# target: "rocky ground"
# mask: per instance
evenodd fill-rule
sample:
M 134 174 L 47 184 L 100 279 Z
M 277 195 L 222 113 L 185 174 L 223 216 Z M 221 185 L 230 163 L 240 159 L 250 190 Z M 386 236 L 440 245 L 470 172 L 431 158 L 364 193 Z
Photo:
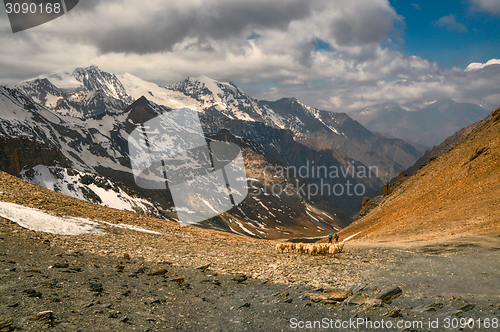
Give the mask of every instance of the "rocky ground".
M 376 329 L 397 331 L 458 330 L 460 323 L 474 324 L 474 331 L 497 331 L 500 314 L 500 268 L 500 237 L 496 235 L 407 243 L 365 243 L 347 242 L 343 252 L 332 256 L 312 256 L 290 252 L 278 253 L 275 249 L 275 241 L 254 239 L 233 234 L 194 227 L 181 227 L 176 223 L 103 207 L 53 192 L 0 173 L 0 201 L 21 204 L 61 216 L 84 217 L 116 224 L 128 224 L 156 231 L 161 234 L 151 234 L 101 224 L 104 234 L 68 236 L 31 231 L 0 217 L 0 331 L 153 331 L 170 330 L 193 331 L 285 331 L 303 328 L 308 330 L 363 331 L 371 330 L 364 320 L 377 324 L 391 322 L 392 328 L 385 325 Z M 438 323 L 438 328 L 429 327 L 429 319 Z M 446 318 L 452 329 L 446 329 Z M 405 322 L 411 326 L 398 325 Z
M 184 331 L 287 331 L 319 321 L 335 330 L 365 331 L 370 329 L 360 323 L 365 319 L 375 322 L 391 322 L 395 331 L 444 330 L 445 318 L 456 319 L 457 325 L 461 318 L 490 319 L 490 328 L 464 329 L 494 331 L 491 320 L 500 318 L 499 270 L 496 263 L 500 257 L 500 237 L 488 237 L 444 243 L 427 243 L 391 245 L 346 245 L 345 252 L 334 256 L 312 256 L 275 252 L 271 241 L 220 241 L 218 253 L 212 253 L 210 239 L 204 252 L 202 243 L 191 235 L 173 240 L 163 235 L 145 234 L 123 229 L 107 229 L 108 235 L 63 236 L 29 231 L 5 219 L 0 220 L 0 331 L 133 331 L 179 330 Z M 422 321 L 423 327 L 397 328 L 396 323 Z M 361 324 L 335 328 L 335 322 L 357 321 Z M 440 328 L 434 329 L 428 327 L 429 320 L 439 319 Z

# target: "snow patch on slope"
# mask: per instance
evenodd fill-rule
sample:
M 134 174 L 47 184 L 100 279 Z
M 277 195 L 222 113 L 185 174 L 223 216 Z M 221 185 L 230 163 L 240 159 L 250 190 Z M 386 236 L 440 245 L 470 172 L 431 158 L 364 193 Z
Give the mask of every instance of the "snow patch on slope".
M 314 117 L 334 133 L 340 136 L 342 136 L 346 137 L 347 136 L 343 133 L 339 132 L 335 127 L 326 123 L 322 117 L 322 112 L 319 110 L 312 107 L 306 105 L 299 101 L 297 101 L 299 105 L 301 105 L 310 115 Z
M 97 223 L 84 218 L 65 217 L 65 218 L 54 216 L 37 209 L 30 208 L 12 203 L 0 202 L 0 216 L 17 223 L 22 227 L 32 230 L 45 232 L 54 234 L 69 235 L 92 234 L 104 234 L 104 233 Z
M 154 83 L 145 81 L 128 73 L 117 76 L 129 95 L 136 100 L 143 96 L 156 104 L 172 108 L 174 109 L 189 106 L 197 103 L 197 101 L 187 96 L 180 92 L 171 90 L 161 87 Z
M 359 233 L 356 233 L 344 239 L 342 242 L 346 242 L 352 238 L 353 238 L 362 232 L 357 232 Z
M 103 221 L 92 221 L 86 218 L 66 217 L 58 217 L 39 210 L 12 203 L 4 202 L 0 202 L 0 217 L 8 219 L 23 227 L 31 230 L 63 235 L 100 234 L 105 234 L 100 224 L 104 224 L 108 226 L 132 230 L 145 233 L 154 234 L 163 234 L 161 233 L 149 230 L 136 226 L 124 224 L 115 224 Z
M 99 176 L 94 183 L 84 184 L 82 179 L 91 177 L 93 175 L 72 169 L 69 173 L 67 169 L 60 167 L 52 166 L 38 165 L 29 170 L 24 170 L 20 173 L 20 177 L 24 180 L 48 189 L 62 193 L 66 195 L 91 202 L 97 203 L 108 207 L 135 212 L 141 211 L 146 213 L 154 209 L 153 205 L 147 200 L 129 195 L 121 188 L 115 185 L 110 181 Z M 100 199 L 96 202 L 96 196 Z M 99 187 L 96 183 L 100 183 Z
M 49 80 L 52 84 L 59 88 L 59 89 L 72 92 L 78 90 L 83 89 L 83 84 L 79 81 L 73 76 L 74 68 L 73 70 L 65 69 L 61 69 L 63 70 L 58 70 L 48 74 L 41 75 L 33 79 L 31 79 L 21 82 L 22 83 L 34 80 L 35 79 L 41 79 L 45 78 Z
M 217 84 L 225 84 L 204 76 L 200 76 L 193 79 L 200 82 L 204 84 L 208 90 L 210 90 L 215 97 L 219 97 L 220 101 L 220 97 L 224 95 L 224 93 Z M 230 85 L 227 82 L 226 85 Z
M 243 231 L 254 236 L 255 236 L 255 234 L 247 228 L 240 222 L 237 220 L 235 220 L 231 219 L 231 221 L 235 222 Z

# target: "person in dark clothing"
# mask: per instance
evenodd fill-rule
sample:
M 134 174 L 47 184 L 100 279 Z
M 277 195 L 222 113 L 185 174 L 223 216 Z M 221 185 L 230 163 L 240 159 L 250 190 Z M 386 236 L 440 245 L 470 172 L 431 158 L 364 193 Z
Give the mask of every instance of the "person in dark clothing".
M 332 243 L 332 234 L 329 234 L 328 238 L 328 242 L 331 243 Z
M 339 238 L 338 234 L 335 234 L 335 239 L 337 244 L 339 240 Z

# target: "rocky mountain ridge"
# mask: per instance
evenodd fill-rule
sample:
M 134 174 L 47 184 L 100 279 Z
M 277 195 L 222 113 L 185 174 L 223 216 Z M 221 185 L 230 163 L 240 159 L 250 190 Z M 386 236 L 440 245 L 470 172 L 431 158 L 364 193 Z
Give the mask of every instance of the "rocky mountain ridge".
M 160 215 L 166 218 L 173 218 L 171 197 L 162 192 L 145 190 L 137 186 L 131 173 L 126 135 L 138 124 L 166 111 L 166 107 L 153 104 L 144 99 L 139 100 L 130 107 L 118 114 L 105 113 L 89 119 L 83 119 L 60 115 L 34 102 L 18 90 L 2 87 L 0 91 L 1 112 L 0 125 L 2 135 L 6 137 L 22 137 L 31 141 L 47 144 L 60 150 L 65 157 L 68 167 L 75 168 L 80 172 L 97 174 L 122 183 L 129 190 L 140 193 L 133 200 L 135 204 L 129 203 L 132 199 L 120 191 L 109 190 L 105 193 L 98 194 L 102 187 L 94 188 L 91 183 L 82 185 L 82 176 L 73 179 L 68 170 L 36 170 L 23 172 L 22 176 L 30 181 L 55 189 L 54 184 L 61 191 L 71 194 L 76 197 L 85 198 L 106 204 L 106 195 L 121 196 L 120 204 L 126 204 L 132 210 L 141 210 L 148 215 Z M 296 233 L 300 236 L 309 233 L 339 229 L 348 224 L 349 218 L 342 212 L 333 208 L 316 193 L 306 198 L 298 192 L 290 196 L 284 193 L 263 199 L 265 194 L 261 193 L 261 197 L 249 197 L 243 206 L 204 225 L 257 237 L 281 237 Z M 229 137 L 239 142 L 244 153 L 266 166 L 269 161 L 265 158 L 272 158 L 273 166 L 280 163 L 259 145 L 247 140 L 237 139 L 229 133 Z M 282 181 L 293 181 L 284 177 Z M 101 197 L 97 198 L 91 192 Z
M 75 106 L 75 101 L 56 106 L 54 110 L 60 113 L 84 118 L 96 115 L 104 110 L 111 112 L 120 109 L 120 102 L 127 105 L 143 96 L 158 105 L 174 109 L 183 106 L 195 105 L 200 112 L 215 117 L 252 122 L 261 122 L 268 126 L 291 131 L 296 138 L 304 138 L 327 143 L 331 149 L 340 149 L 348 156 L 368 166 L 377 166 L 382 180 L 388 180 L 404 169 L 412 165 L 425 150 L 423 146 L 369 132 L 344 113 L 335 113 L 316 109 L 303 104 L 295 98 L 284 98 L 274 102 L 260 101 L 248 96 L 233 83 L 217 81 L 204 76 L 192 78 L 164 87 L 143 80 L 130 74 L 116 75 L 104 72 L 95 66 L 84 68 L 78 68 L 73 71 L 59 72 L 43 75 L 38 78 L 47 80 L 53 85 L 44 93 L 42 87 L 33 88 L 35 79 L 22 82 L 18 87 L 36 100 L 42 100 L 45 93 L 52 102 L 44 105 L 50 107 L 58 97 L 51 92 L 54 88 L 63 91 L 85 91 L 84 96 L 72 97 L 80 100 L 80 107 Z M 91 91 L 101 91 L 107 98 L 88 96 Z M 98 105 L 90 112 L 87 106 L 92 104 Z
M 358 210 L 363 195 L 370 196 L 382 183 L 381 179 L 389 178 L 411 164 L 422 152 L 418 146 L 399 140 L 372 133 L 345 114 L 338 114 L 314 109 L 293 98 L 285 98 L 274 102 L 258 101 L 246 95 L 232 83 L 219 82 L 205 77 L 187 79 L 167 87 L 161 87 L 128 74 L 115 76 L 93 66 L 70 71 L 61 71 L 23 82 L 14 87 L 1 87 L 0 132 L 9 137 L 21 137 L 55 147 L 63 153 L 70 168 L 83 172 L 97 174 L 122 183 L 128 188 L 151 202 L 158 203 L 164 217 L 173 217 L 171 198 L 160 193 L 148 192 L 137 187 L 131 175 L 127 138 L 129 133 L 139 124 L 174 108 L 193 105 L 197 108 L 207 137 L 225 136 L 228 140 L 236 140 L 248 156 L 261 155 L 257 159 L 273 166 L 296 169 L 314 164 L 319 167 L 333 167 L 346 173 L 344 177 L 333 178 L 329 176 L 301 179 L 282 177 L 281 182 L 299 180 L 323 188 L 351 185 L 362 185 L 362 195 L 333 195 L 331 189 L 328 193 L 316 192 L 310 198 L 309 192 L 298 193 L 295 201 L 288 201 L 295 213 L 273 218 L 263 204 L 257 202 L 254 208 L 238 216 L 242 227 L 237 224 L 229 227 L 231 218 L 212 220 L 221 228 L 256 236 L 284 236 L 287 231 L 276 226 L 268 227 L 266 219 L 286 219 L 289 226 L 311 221 L 317 231 L 333 225 L 339 229 L 347 224 L 349 219 L 341 210 L 352 216 Z M 376 177 L 358 177 L 353 169 L 377 167 Z M 314 201 L 321 206 L 327 217 L 318 211 L 309 216 Z M 326 206 L 321 196 L 328 198 L 333 209 Z M 263 234 L 258 233 L 264 224 L 269 228 Z M 267 233 L 273 228 L 279 230 L 271 235 Z M 283 210 L 277 201 L 274 208 Z M 219 135 L 224 130 L 231 134 Z M 268 152 L 273 158 L 263 157 Z M 293 217 L 297 212 L 301 217 Z

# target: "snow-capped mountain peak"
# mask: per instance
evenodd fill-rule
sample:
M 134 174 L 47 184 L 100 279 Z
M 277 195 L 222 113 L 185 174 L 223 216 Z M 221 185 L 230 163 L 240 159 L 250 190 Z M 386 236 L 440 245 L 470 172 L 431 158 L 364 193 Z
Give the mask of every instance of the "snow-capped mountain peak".
M 33 85 L 33 82 L 48 80 L 52 86 L 57 88 L 61 94 L 63 93 L 70 94 L 79 91 L 101 91 L 110 97 L 120 100 L 126 103 L 130 103 L 134 101 L 127 93 L 124 87 L 116 75 L 100 70 L 95 64 L 85 68 L 77 68 L 73 70 L 64 69 L 52 72 L 48 74 L 41 75 L 33 79 L 26 80 L 15 86 L 23 88 L 24 92 L 30 94 L 27 88 Z
M 27 95 L 31 97 L 34 101 L 50 108 L 55 108 L 58 104 L 64 97 L 64 93 L 47 78 L 37 78 L 37 79 L 22 82 L 17 85 L 18 88 Z
M 223 102 L 229 98 L 227 97 L 240 98 L 244 97 L 248 98 L 243 91 L 230 82 L 223 82 L 204 76 L 200 76 L 196 77 L 189 77 L 183 81 L 171 85 L 166 87 L 167 89 L 177 91 L 182 91 L 189 94 L 198 95 L 203 95 L 208 98 L 209 97 L 217 102 Z
M 236 87 L 233 83 L 225 82 L 220 82 L 205 76 L 195 77 L 189 77 L 183 81 L 167 86 L 167 90 L 179 92 L 195 101 L 198 107 L 206 112 L 212 113 L 218 116 L 223 116 L 234 119 L 249 121 L 258 121 L 262 116 L 263 111 L 257 100 L 248 96 L 241 90 Z
M 96 66 L 93 65 L 86 68 L 76 68 L 72 75 L 77 81 L 81 82 L 87 91 L 102 91 L 109 96 L 122 101 L 122 102 L 129 103 L 133 102 L 133 100 L 127 93 L 124 87 L 116 75 L 101 70 Z
M 214 97 L 221 97 L 225 94 L 224 93 L 219 86 L 220 83 L 217 81 L 212 79 L 205 76 L 198 76 L 200 77 L 192 78 L 188 78 L 189 81 L 202 83 L 211 93 Z
M 134 101 L 116 75 L 102 71 L 96 66 L 92 66 L 85 68 L 77 68 L 73 71 L 69 70 L 61 70 L 50 73 L 46 75 L 42 75 L 34 79 L 24 81 L 13 87 L 18 88 L 37 102 L 63 115 L 68 115 L 81 118 L 87 118 L 107 112 L 115 113 L 122 110 Z
M 63 92 L 72 92 L 80 90 L 84 88 L 82 83 L 76 79 L 73 75 L 75 69 L 63 69 L 55 71 L 48 74 L 43 74 L 33 79 L 29 79 L 24 81 L 20 83 L 21 85 L 28 82 L 38 79 L 46 79 Z
M 233 84 L 229 82 L 221 82 L 210 78 L 206 76 L 200 76 L 193 78 L 188 78 L 190 81 L 203 83 L 208 90 L 216 97 L 223 97 L 227 91 L 241 94 L 244 93 L 240 90 Z
M 196 100 L 192 99 L 177 91 L 170 90 L 164 87 L 162 87 L 154 83 L 143 80 L 142 79 L 128 73 L 118 75 L 118 78 L 124 87 L 128 95 L 132 97 L 134 100 L 138 100 L 143 96 L 156 104 L 168 107 L 174 109 L 197 104 Z

